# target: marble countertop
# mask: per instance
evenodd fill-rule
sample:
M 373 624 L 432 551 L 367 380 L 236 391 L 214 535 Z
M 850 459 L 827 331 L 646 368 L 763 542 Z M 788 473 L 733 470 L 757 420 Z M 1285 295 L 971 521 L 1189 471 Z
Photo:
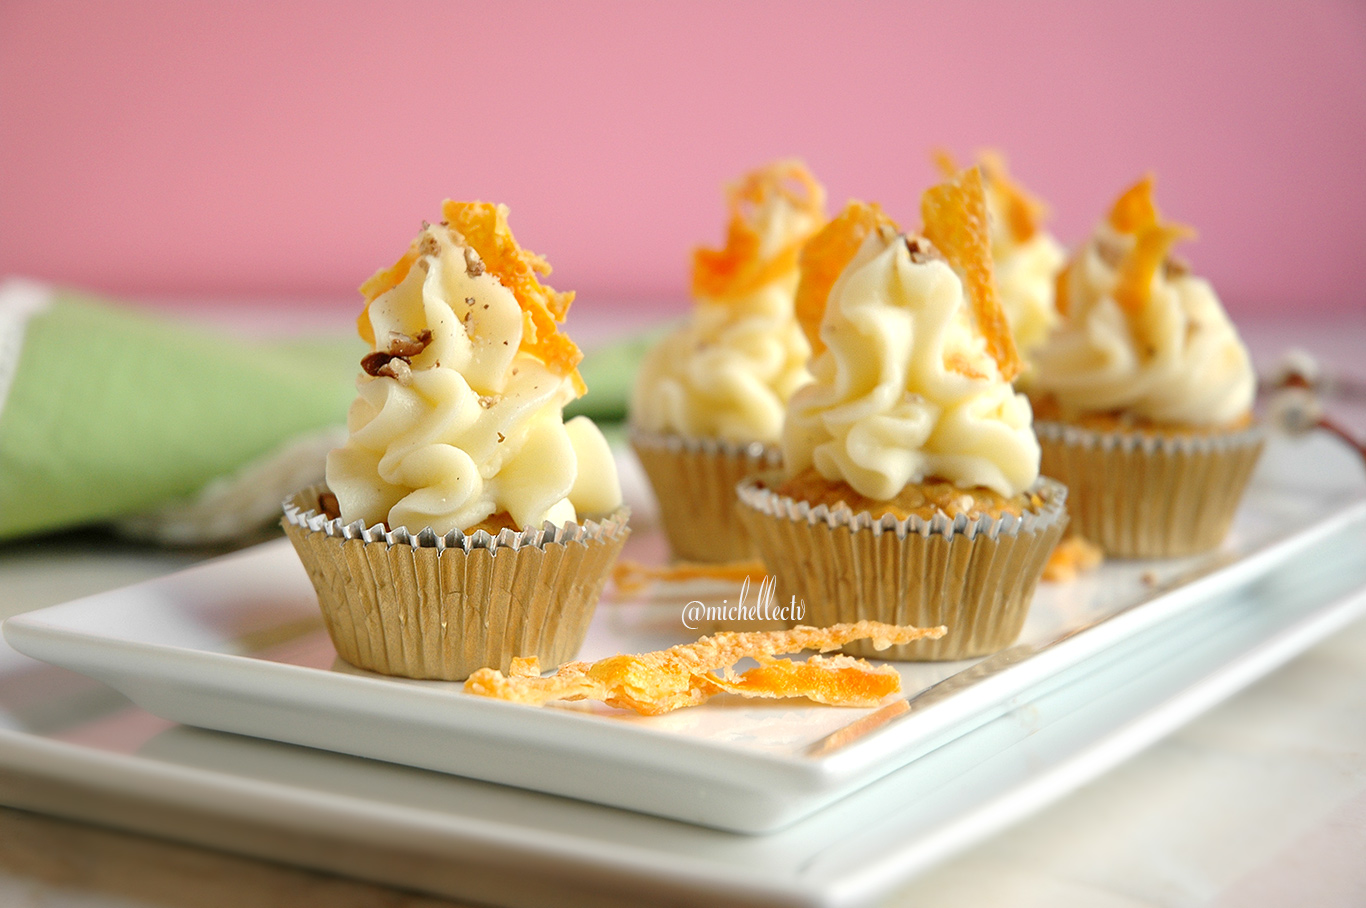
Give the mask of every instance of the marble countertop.
M 1160 906 L 1359 906 L 1366 900 L 1366 706 L 1366 622 L 1356 623 L 1116 769 L 1034 816 L 928 872 L 885 901 L 888 906 L 1046 905 L 1133 908 Z M 0 807 L 0 904 L 124 908 L 232 905 L 437 906 L 461 903 Z M 0 611 L 12 614 L 171 572 L 213 553 L 156 551 L 85 531 L 0 547 Z M 1263 372 L 1290 345 L 1312 351 L 1329 366 L 1366 375 L 1359 353 L 1366 348 L 1366 316 L 1342 324 L 1253 322 L 1243 330 Z M 1366 403 L 1334 408 L 1342 420 L 1366 434 Z

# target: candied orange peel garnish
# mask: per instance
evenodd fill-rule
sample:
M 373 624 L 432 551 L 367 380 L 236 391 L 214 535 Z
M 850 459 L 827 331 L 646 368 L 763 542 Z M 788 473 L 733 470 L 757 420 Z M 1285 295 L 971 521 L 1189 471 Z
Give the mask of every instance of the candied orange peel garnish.
M 1108 217 L 1109 222 L 1114 229 L 1125 234 L 1135 234 L 1158 223 L 1160 217 L 1153 198 L 1155 178 L 1150 172 L 1122 194 L 1113 205 Z
M 520 350 L 536 357 L 555 373 L 572 379 L 577 394 L 582 395 L 587 389 L 577 368 L 583 353 L 559 328 L 574 297 L 574 292 L 561 292 L 541 283 L 537 276 L 551 274 L 550 265 L 543 257 L 520 247 L 507 224 L 507 206 L 481 202 L 461 202 L 446 200 L 442 206 L 443 222 L 477 253 L 485 268 L 513 293 L 523 312 L 523 329 Z M 362 339 L 374 346 L 375 340 L 369 317 L 369 305 L 377 298 L 400 284 L 422 253 L 422 241 L 428 227 L 393 266 L 379 271 L 361 285 L 360 291 L 367 303 L 358 320 L 358 331 Z
M 1065 318 L 1069 315 L 1070 305 L 1070 292 L 1071 270 L 1074 263 L 1070 260 L 1058 272 L 1055 277 L 1055 307 L 1058 313 Z
M 978 159 L 984 175 L 987 190 L 1015 243 L 1025 243 L 1038 233 L 1050 210 L 1046 204 L 1015 181 L 1009 171 L 1005 156 L 999 151 L 989 149 L 978 152 Z M 953 179 L 960 170 L 951 154 L 942 148 L 933 152 L 934 163 L 945 179 Z
M 595 662 L 569 662 L 547 677 L 540 677 L 536 658 L 513 660 L 508 676 L 490 668 L 479 669 L 465 681 L 465 692 L 531 705 L 563 700 L 593 699 L 649 716 L 699 704 L 723 691 L 749 697 L 803 697 L 831 705 L 872 706 L 901 687 L 897 670 L 842 656 L 826 659 L 815 657 L 802 664 L 772 657 L 776 654 L 813 650 L 825 653 L 855 640 L 870 639 L 876 649 L 942 636 L 947 628 L 918 628 L 863 621 L 823 628 L 799 627 L 784 631 L 723 632 L 665 650 L 635 655 L 618 654 Z M 743 658 L 754 658 L 760 666 L 737 675 L 731 668 Z
M 800 253 L 800 278 L 794 302 L 795 315 L 811 346 L 813 357 L 826 348 L 818 333 L 832 287 L 870 234 L 883 226 L 899 232 L 899 226 L 874 203 L 851 200 L 841 213 L 810 239 Z
M 1150 298 L 1152 283 L 1176 243 L 1182 240 L 1194 238 L 1196 232 L 1188 226 L 1172 223 L 1157 223 L 1141 229 L 1134 244 L 1120 264 L 1118 278 L 1114 292 L 1115 300 L 1126 313 L 1132 317 L 1140 314 Z
M 697 248 L 694 253 L 692 290 L 695 296 L 718 301 L 743 296 L 789 273 L 797 267 L 798 255 L 804 243 L 826 221 L 824 189 L 801 161 L 784 159 L 745 175 L 739 183 L 727 188 L 727 196 L 730 213 L 725 244 L 721 249 Z M 766 213 L 769 206 L 779 199 L 810 220 L 810 231 L 793 238 L 780 249 L 761 255 L 762 238 L 760 218 Z
M 986 341 L 987 351 L 995 361 L 1004 380 L 1011 381 L 1019 374 L 1022 365 L 999 298 L 993 272 L 988 215 L 981 169 L 974 167 L 926 191 L 922 198 L 923 235 L 941 252 L 962 276 L 974 321 Z
M 626 559 L 619 559 L 613 568 L 611 576 L 616 593 L 623 595 L 632 595 L 648 590 L 654 583 L 684 583 L 697 580 L 740 581 L 751 578 L 762 578 L 768 573 L 763 563 L 757 560 L 716 563 L 679 562 L 667 565 L 650 565 Z
M 1005 157 L 997 151 L 984 151 L 978 156 L 989 188 L 997 200 L 997 207 L 1015 243 L 1025 243 L 1037 234 L 1048 214 L 1048 206 L 1040 199 L 1026 190 L 1009 173 Z
M 574 297 L 574 292 L 560 292 L 540 282 L 537 275 L 550 275 L 551 267 L 544 258 L 519 246 L 507 224 L 507 206 L 480 202 L 459 202 L 448 200 L 442 204 L 443 218 L 477 252 L 487 268 L 506 287 L 512 291 L 523 311 L 524 326 L 520 349 L 538 358 L 557 374 L 572 377 L 577 393 L 581 395 L 587 390 L 576 367 L 584 354 L 558 327 L 565 317 Z
M 1184 225 L 1159 222 L 1141 229 L 1133 246 L 1125 256 L 1119 267 L 1118 279 L 1112 295 L 1127 318 L 1139 350 L 1150 350 L 1153 344 L 1148 334 L 1148 322 L 1143 316 L 1151 296 L 1153 281 L 1177 241 L 1195 237 L 1195 230 Z

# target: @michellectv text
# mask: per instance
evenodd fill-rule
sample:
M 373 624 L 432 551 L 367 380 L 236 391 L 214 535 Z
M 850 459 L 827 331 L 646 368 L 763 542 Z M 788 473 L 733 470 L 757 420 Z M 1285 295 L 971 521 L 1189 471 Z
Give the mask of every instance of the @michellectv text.
M 695 630 L 704 622 L 725 621 L 729 622 L 750 621 L 799 622 L 805 617 L 805 601 L 799 602 L 794 594 L 788 604 L 775 603 L 775 577 L 766 575 L 760 582 L 753 600 L 748 602 L 751 586 L 748 577 L 742 582 L 738 597 L 733 604 L 727 599 L 722 599 L 720 604 L 709 605 L 699 600 L 692 600 L 683 607 L 682 622 L 686 629 Z

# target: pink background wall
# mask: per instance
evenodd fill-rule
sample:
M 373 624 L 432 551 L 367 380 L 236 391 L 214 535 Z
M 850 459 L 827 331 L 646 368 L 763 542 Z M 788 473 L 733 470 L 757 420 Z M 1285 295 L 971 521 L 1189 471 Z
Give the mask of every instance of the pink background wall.
M 1218 286 L 1234 314 L 1319 311 L 1366 315 L 1366 6 L 1345 0 L 1288 3 L 784 3 L 677 2 L 321 3 L 36 2 L 0 2 L 0 273 L 21 273 L 134 297 L 293 298 L 353 306 L 355 285 L 398 254 L 445 196 L 506 201 L 519 239 L 555 264 L 555 285 L 580 291 L 580 305 L 682 305 L 690 247 L 721 237 L 721 183 L 771 156 L 802 155 L 827 184 L 835 205 L 854 195 L 878 200 L 908 226 L 916 226 L 918 193 L 934 178 L 927 152 L 941 144 L 963 155 L 984 144 L 1006 149 L 1020 178 L 1054 203 L 1054 229 L 1066 243 L 1078 240 L 1119 190 L 1148 167 L 1157 171 L 1164 210 L 1202 231 L 1184 253 Z

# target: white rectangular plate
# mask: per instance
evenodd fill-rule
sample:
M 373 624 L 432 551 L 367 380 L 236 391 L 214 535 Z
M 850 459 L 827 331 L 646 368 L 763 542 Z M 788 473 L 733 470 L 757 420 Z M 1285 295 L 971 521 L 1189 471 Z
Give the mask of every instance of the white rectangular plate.
M 901 664 L 905 698 L 875 711 L 718 698 L 704 706 L 650 719 L 594 705 L 534 709 L 465 695 L 456 684 L 396 680 L 361 672 L 339 662 L 321 630 L 308 578 L 283 540 L 163 578 L 7 620 L 4 635 L 22 653 L 98 678 L 152 713 L 172 721 L 390 761 L 742 832 L 775 831 L 865 789 L 832 811 L 859 811 L 892 798 L 931 818 L 945 781 L 974 765 L 1006 759 L 1043 724 L 1110 703 L 1104 724 L 1114 727 L 1152 707 L 1144 695 L 1181 690 L 1279 639 L 1279 659 L 1317 639 L 1315 633 L 1358 607 L 1352 593 L 1366 583 L 1366 495 L 1356 462 L 1330 445 L 1271 443 L 1226 546 L 1218 553 L 1183 562 L 1114 563 L 1070 585 L 1042 586 L 1019 644 L 978 663 Z M 690 640 L 679 618 L 682 603 L 603 603 L 582 654 L 587 658 Z M 1277 660 L 1261 658 L 1251 662 L 1268 670 Z

